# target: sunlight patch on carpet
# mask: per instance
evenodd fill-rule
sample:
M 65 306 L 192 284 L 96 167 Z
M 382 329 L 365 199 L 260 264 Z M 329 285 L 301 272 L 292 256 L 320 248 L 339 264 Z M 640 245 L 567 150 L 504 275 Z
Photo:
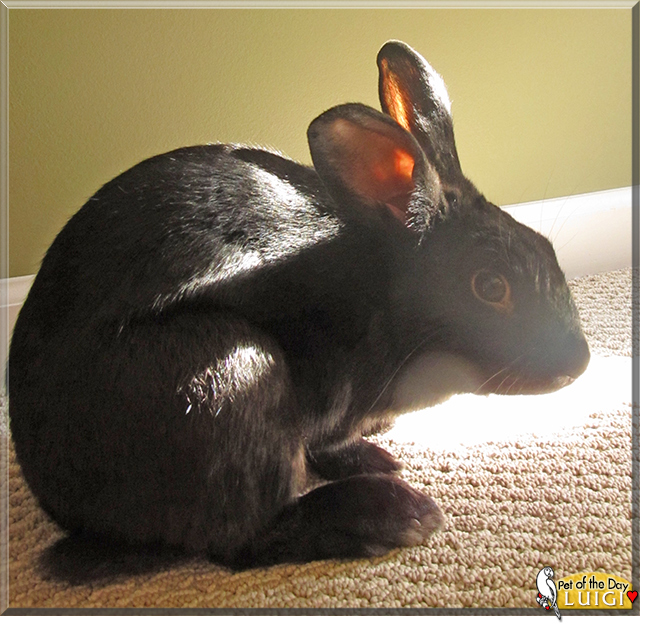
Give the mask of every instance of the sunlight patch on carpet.
M 400 416 L 395 425 L 386 435 L 389 439 L 402 443 L 412 443 L 436 450 L 447 450 L 459 447 L 503 441 L 511 441 L 523 435 L 532 435 L 553 438 L 564 429 L 578 427 L 586 424 L 591 416 L 630 406 L 632 394 L 632 359 L 628 357 L 602 356 L 593 356 L 588 369 L 575 383 L 556 392 L 544 395 L 518 396 L 477 396 L 466 394 L 453 397 L 440 405 Z

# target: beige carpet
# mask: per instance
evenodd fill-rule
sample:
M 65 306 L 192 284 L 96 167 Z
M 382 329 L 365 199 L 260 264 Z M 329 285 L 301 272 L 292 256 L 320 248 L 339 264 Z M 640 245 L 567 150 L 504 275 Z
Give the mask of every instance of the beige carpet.
M 632 580 L 632 434 L 631 392 L 600 411 L 586 408 L 569 429 L 519 434 L 467 446 L 450 444 L 449 449 L 391 439 L 391 432 L 378 439 L 406 463 L 404 478 L 436 499 L 447 518 L 447 529 L 431 538 L 425 546 L 394 551 L 381 558 L 344 562 L 330 561 L 255 570 L 233 574 L 209 561 L 165 553 L 106 557 L 72 545 L 38 507 L 23 481 L 10 448 L 9 455 L 9 607 L 82 607 L 373 608 L 490 607 L 535 608 L 535 577 L 540 568 L 551 564 L 558 578 L 583 571 L 601 571 Z M 593 353 L 603 364 L 631 364 L 631 272 L 626 270 L 580 279 L 572 283 Z M 529 397 L 531 410 L 537 400 Z

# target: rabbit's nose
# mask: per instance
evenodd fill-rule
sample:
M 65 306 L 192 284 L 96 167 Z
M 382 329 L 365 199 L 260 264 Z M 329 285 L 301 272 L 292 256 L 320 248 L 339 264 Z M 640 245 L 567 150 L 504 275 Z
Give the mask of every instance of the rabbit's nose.
M 564 374 L 574 380 L 584 373 L 590 361 L 590 350 L 587 341 L 581 333 L 580 336 L 571 338 L 567 340 L 567 344 L 565 349 L 566 359 L 563 365 Z

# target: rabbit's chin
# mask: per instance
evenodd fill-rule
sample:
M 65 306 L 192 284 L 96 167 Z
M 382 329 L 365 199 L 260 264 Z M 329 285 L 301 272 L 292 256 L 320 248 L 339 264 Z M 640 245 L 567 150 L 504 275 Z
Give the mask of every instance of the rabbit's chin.
M 566 387 L 574 382 L 576 378 L 566 375 L 550 376 L 546 377 L 532 378 L 521 375 L 511 375 L 509 376 L 495 377 L 482 385 L 481 389 L 473 392 L 479 394 L 518 395 L 536 395 L 550 393 Z

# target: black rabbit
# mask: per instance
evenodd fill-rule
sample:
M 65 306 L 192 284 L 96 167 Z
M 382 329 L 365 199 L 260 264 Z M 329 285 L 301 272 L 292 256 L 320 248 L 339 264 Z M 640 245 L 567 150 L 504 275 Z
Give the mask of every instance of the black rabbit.
M 17 455 L 27 481 L 44 509 L 65 529 L 133 543 L 161 542 L 207 553 L 231 567 L 380 554 L 395 547 L 419 544 L 443 524 L 443 515 L 431 499 L 396 477 L 401 464 L 363 436 L 389 426 L 394 413 L 436 401 L 439 396 L 468 389 L 481 393 L 540 393 L 564 386 L 585 371 L 590 356 L 574 304 L 550 242 L 487 201 L 463 175 L 456 151 L 448 96 L 440 76 L 408 45 L 390 40 L 379 53 L 381 113 L 359 103 L 328 109 L 307 130 L 314 169 L 261 149 L 230 145 L 192 146 L 147 159 L 103 186 L 68 222 L 49 249 L 16 324 L 9 357 L 10 422 Z M 328 482 L 304 494 L 308 469 Z

